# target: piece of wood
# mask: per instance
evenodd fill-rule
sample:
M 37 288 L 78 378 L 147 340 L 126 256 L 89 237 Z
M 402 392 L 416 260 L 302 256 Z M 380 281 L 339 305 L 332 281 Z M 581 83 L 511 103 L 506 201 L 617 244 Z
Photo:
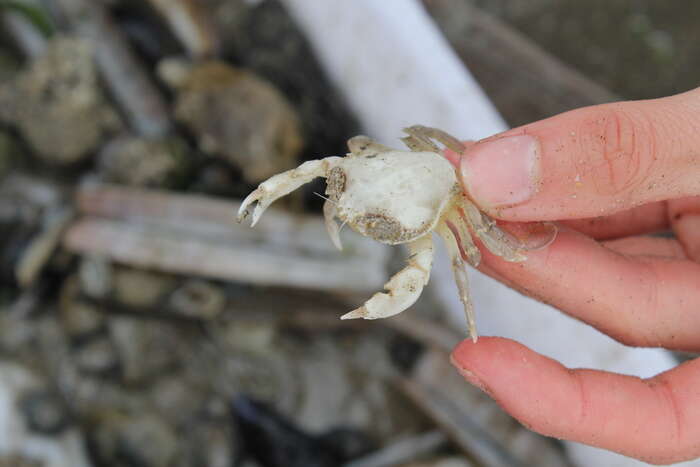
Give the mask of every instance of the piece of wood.
M 404 438 L 388 445 L 377 451 L 345 464 L 343 467 L 390 467 L 400 465 L 414 460 L 418 457 L 433 452 L 447 443 L 447 438 L 442 432 L 435 430 Z
M 433 387 L 407 379 L 401 383 L 402 391 L 433 419 L 466 454 L 477 459 L 483 465 L 489 467 L 518 467 L 523 465 L 498 443 L 463 410 L 452 401 L 442 395 Z
M 564 467 L 569 465 L 564 454 L 553 445 L 551 440 L 528 430 L 502 410 L 487 394 L 465 382 L 449 362 L 448 354 L 438 349 L 430 348 L 425 351 L 409 376 L 398 378 L 398 387 L 405 394 L 437 424 L 465 454 L 479 461 L 480 465 L 496 467 L 534 465 L 542 467 Z
M 346 292 L 367 292 L 380 287 L 386 279 L 385 264 L 388 252 L 385 246 L 356 235 L 344 235 L 345 249 L 341 252 L 335 250 L 326 232 L 323 220 L 316 216 L 296 216 L 274 209 L 269 210 L 254 229 L 234 221 L 239 206 L 238 202 L 193 195 L 184 195 L 152 190 L 132 189 L 106 185 L 95 185 L 79 189 L 76 198 L 77 210 L 83 217 L 69 228 L 63 239 L 64 246 L 74 253 L 100 255 L 120 263 L 163 271 L 266 285 L 273 285 Z
M 575 108 L 619 100 L 617 96 L 542 49 L 528 38 L 497 18 L 471 5 L 463 0 L 421 0 L 456 52 L 491 98 L 500 112 L 513 127 L 547 117 Z

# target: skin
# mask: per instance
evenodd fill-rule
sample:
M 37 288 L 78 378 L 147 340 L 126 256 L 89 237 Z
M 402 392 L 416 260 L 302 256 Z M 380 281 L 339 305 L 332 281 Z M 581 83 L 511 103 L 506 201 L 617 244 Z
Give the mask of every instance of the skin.
M 539 171 L 534 179 L 538 188 L 532 196 L 513 205 L 480 205 L 490 216 L 507 221 L 557 221 L 562 228 L 556 240 L 546 249 L 530 253 L 526 262 L 509 264 L 482 248 L 482 271 L 517 290 L 552 305 L 627 345 L 699 352 L 700 348 L 700 88 L 664 99 L 609 104 L 580 109 L 521 127 L 470 145 L 462 156 L 447 151 L 446 155 L 460 171 L 466 192 L 477 191 L 466 175 L 481 148 L 512 135 L 530 135 L 538 143 Z M 648 379 L 586 369 L 570 369 L 511 340 L 487 336 L 476 343 L 464 341 L 453 352 L 452 361 L 465 378 L 491 395 L 504 409 L 528 427 L 543 434 L 601 447 L 658 465 L 700 457 L 700 358 Z M 577 185 L 574 197 L 571 183 L 583 170 L 590 183 Z M 671 229 L 674 239 L 647 236 L 652 232 Z

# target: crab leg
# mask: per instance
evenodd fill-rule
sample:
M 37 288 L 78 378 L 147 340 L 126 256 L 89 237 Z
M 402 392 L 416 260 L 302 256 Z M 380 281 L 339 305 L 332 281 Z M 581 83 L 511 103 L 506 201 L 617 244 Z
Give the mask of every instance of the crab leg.
M 438 227 L 437 232 L 443 239 L 447 248 L 451 261 L 455 282 L 457 286 L 460 300 L 462 302 L 467 320 L 469 334 L 475 343 L 478 338 L 475 321 L 474 308 L 470 296 L 468 282 L 468 278 L 465 265 L 463 261 L 457 239 L 449 227 L 445 223 L 441 222 Z
M 435 140 L 441 143 L 447 148 L 459 154 L 463 153 L 466 147 L 463 143 L 456 138 L 445 132 L 435 128 L 418 125 L 415 125 L 404 129 L 403 131 L 410 135 L 401 139 L 412 151 L 428 151 L 441 153 L 438 147 L 431 140 Z
M 393 276 L 384 286 L 388 293 L 376 293 L 361 307 L 341 316 L 341 319 L 352 319 L 356 318 L 373 319 L 389 317 L 399 313 L 415 303 L 429 279 L 433 258 L 433 244 L 432 237 L 428 234 L 408 244 L 410 253 L 407 266 Z
M 324 218 L 327 231 L 334 245 L 338 250 L 342 250 L 342 244 L 339 236 L 340 230 L 339 226 L 335 220 L 336 214 L 336 204 L 333 200 L 327 199 L 324 203 L 323 208 Z
M 478 267 L 481 261 L 481 252 L 474 243 L 471 232 L 468 227 L 468 221 L 463 217 L 458 209 L 450 209 L 444 221 L 452 232 L 456 238 L 463 258 L 467 259 L 468 263 L 474 267 Z
M 402 137 L 401 139 L 404 143 L 411 151 L 416 152 L 429 152 L 440 153 L 438 146 L 433 143 L 428 139 L 412 134 L 408 136 Z
M 516 245 L 517 241 L 497 226 L 495 221 L 485 214 L 481 213 L 476 206 L 464 197 L 461 197 L 460 204 L 468 221 L 475 233 L 483 243 L 489 251 L 509 262 L 520 262 L 526 259 L 520 248 Z
M 242 203 L 238 212 L 237 220 L 240 222 L 249 215 L 248 209 L 251 204 L 257 202 L 253 213 L 251 226 L 255 226 L 263 212 L 276 200 L 318 177 L 325 177 L 328 172 L 341 158 L 339 157 L 328 157 L 323 159 L 307 161 L 296 168 L 276 175 L 261 183 L 258 188 L 248 195 Z

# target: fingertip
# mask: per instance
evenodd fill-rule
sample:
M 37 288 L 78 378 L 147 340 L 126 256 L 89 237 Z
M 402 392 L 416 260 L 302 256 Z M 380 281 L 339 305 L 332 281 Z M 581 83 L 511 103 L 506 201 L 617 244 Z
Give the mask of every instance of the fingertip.
M 527 359 L 528 353 L 534 353 L 522 345 L 509 339 L 497 337 L 480 337 L 477 343 L 469 339 L 463 341 L 452 352 L 451 361 L 458 371 L 471 383 L 490 394 L 493 398 L 498 398 L 503 386 L 510 384 L 511 376 L 519 372 L 519 368 Z
M 478 363 L 481 357 L 485 354 L 490 354 L 500 346 L 512 342 L 507 339 L 496 337 L 480 336 L 476 344 L 470 339 L 465 339 L 456 346 L 451 355 L 452 362 L 457 365 L 469 365 L 473 362 Z
M 490 392 L 488 387 L 481 375 L 482 372 L 479 363 L 487 356 L 493 354 L 494 348 L 498 346 L 498 341 L 503 340 L 499 338 L 481 336 L 476 343 L 471 339 L 467 339 L 458 344 L 453 351 L 450 357 L 450 361 L 460 374 L 471 384 L 488 393 Z
M 694 420 L 698 420 L 697 396 L 700 383 L 698 368 L 700 360 L 692 361 L 649 380 L 602 371 L 582 369 L 568 369 L 558 362 L 535 352 L 512 340 L 500 338 L 482 338 L 477 344 L 467 341 L 460 343 L 452 352 L 452 362 L 468 380 L 474 379 L 507 412 L 528 428 L 544 435 L 571 440 L 607 449 L 655 463 L 670 463 L 697 457 L 700 447 L 697 443 L 699 429 Z
M 530 429 L 549 435 L 556 434 L 560 436 L 565 429 L 556 421 L 557 417 L 565 422 L 575 417 L 576 404 L 572 404 L 571 395 L 577 393 L 572 383 L 568 370 L 559 363 L 535 352 L 523 345 L 509 339 L 491 337 L 481 338 L 477 344 L 467 341 L 460 343 L 452 353 L 451 360 L 459 372 L 472 384 L 483 390 L 509 413 Z

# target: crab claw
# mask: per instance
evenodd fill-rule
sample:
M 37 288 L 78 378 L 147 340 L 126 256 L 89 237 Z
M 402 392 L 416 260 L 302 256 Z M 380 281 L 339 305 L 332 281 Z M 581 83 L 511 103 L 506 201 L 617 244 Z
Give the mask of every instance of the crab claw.
M 385 287 L 390 293 L 375 293 L 364 305 L 341 316 L 340 320 L 355 319 L 361 318 L 366 319 L 374 319 L 390 317 L 403 311 L 413 305 L 420 295 L 426 280 L 424 271 L 418 271 L 404 270 L 392 279 Z M 410 281 L 411 285 L 404 286 L 403 282 L 407 282 Z
M 238 212 L 237 220 L 240 222 L 249 215 L 249 208 L 253 203 L 257 203 L 253 211 L 252 218 L 251 227 L 255 226 L 261 216 L 268 207 L 276 200 L 288 194 L 307 183 L 318 177 L 325 177 L 331 167 L 342 158 L 337 157 L 328 157 L 323 159 L 307 161 L 298 167 L 276 175 L 261 183 L 256 190 L 251 193 L 244 199 Z
M 345 314 L 340 317 L 341 320 L 355 319 L 364 318 L 368 315 L 368 313 L 367 309 L 363 306 L 361 307 L 356 309 Z
M 260 187 L 249 194 L 242 203 L 238 211 L 237 220 L 240 223 L 250 215 L 249 208 L 252 204 L 256 203 L 253 212 L 251 224 L 251 227 L 254 227 L 264 212 L 271 203 L 270 198 L 265 198 L 263 190 Z
M 431 235 L 426 235 L 408 244 L 410 254 L 407 265 L 393 276 L 384 286 L 386 293 L 376 293 L 362 306 L 341 316 L 342 320 L 359 318 L 368 319 L 373 319 L 389 317 L 398 314 L 415 303 L 429 279 L 433 258 L 433 244 Z

